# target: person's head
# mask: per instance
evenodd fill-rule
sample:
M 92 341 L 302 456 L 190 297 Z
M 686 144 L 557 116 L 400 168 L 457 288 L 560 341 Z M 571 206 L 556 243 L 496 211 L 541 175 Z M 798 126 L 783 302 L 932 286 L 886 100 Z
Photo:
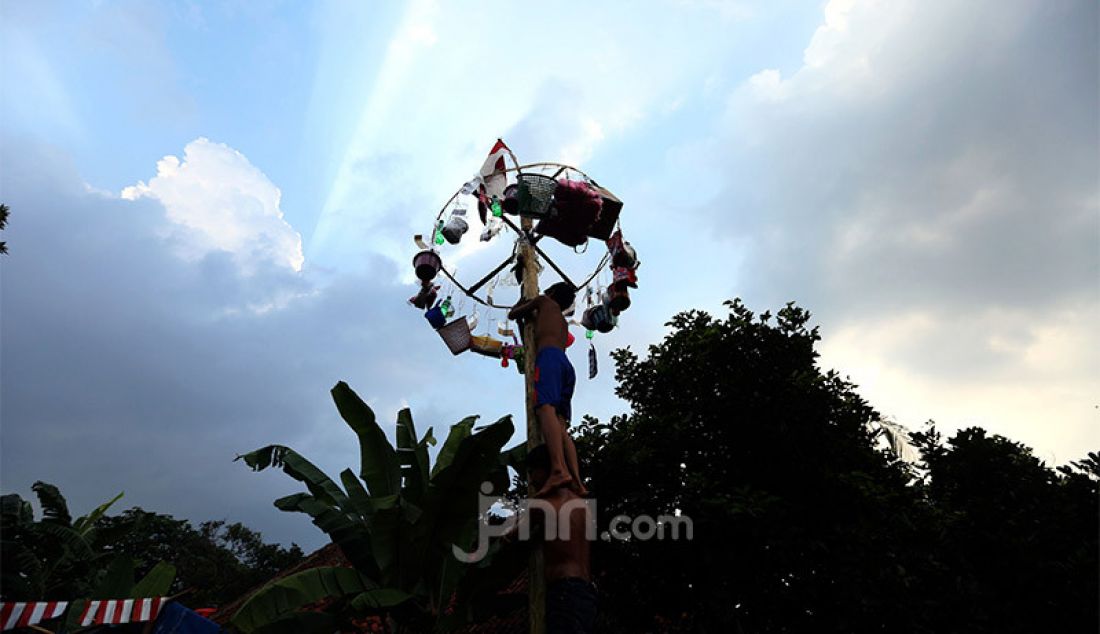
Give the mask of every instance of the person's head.
M 550 472 L 550 460 L 548 450 L 545 444 L 541 444 L 536 447 L 528 451 L 526 461 L 529 479 L 531 484 L 537 489 L 541 488 L 545 484 Z
M 573 305 L 576 295 L 576 289 L 570 284 L 566 282 L 559 282 L 552 285 L 545 290 L 545 295 L 553 300 L 558 304 L 563 312 Z

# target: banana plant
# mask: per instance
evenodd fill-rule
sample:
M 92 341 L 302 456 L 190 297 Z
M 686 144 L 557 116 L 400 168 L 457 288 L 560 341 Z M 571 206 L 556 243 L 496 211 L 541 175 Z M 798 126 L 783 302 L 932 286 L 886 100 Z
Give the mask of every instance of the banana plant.
M 175 567 L 164 562 L 157 563 L 142 579 L 135 583 L 135 563 L 130 557 L 111 552 L 108 547 L 127 532 L 136 529 L 137 523 L 121 523 L 107 531 L 96 524 L 121 497 L 121 493 L 84 516 L 73 519 L 65 499 L 56 486 L 40 481 L 31 485 L 42 510 L 42 519 L 35 520 L 32 505 L 17 494 L 0 496 L 0 596 L 11 601 L 66 600 L 71 602 L 63 621 L 71 631 L 78 615 L 82 612 L 86 598 L 140 598 L 166 595 L 175 579 Z
M 103 545 L 110 542 L 112 536 L 100 534 L 95 523 L 122 497 L 121 493 L 84 516 L 73 520 L 65 499 L 56 486 L 40 481 L 31 485 L 42 510 L 42 519 L 35 520 L 32 505 L 17 494 L 0 496 L 0 590 L 6 600 L 68 599 L 83 595 L 94 587 L 95 575 L 105 569 L 110 553 L 103 552 Z
M 274 466 L 305 485 L 306 491 L 275 500 L 275 506 L 283 511 L 305 513 L 341 549 L 354 568 L 315 568 L 274 581 L 249 598 L 232 617 L 231 624 L 244 633 L 330 631 L 339 616 L 382 615 L 418 630 L 435 628 L 445 612 L 453 614 L 455 593 L 468 567 L 452 555 L 452 544 L 468 549 L 476 540 L 479 515 L 478 495 L 483 482 L 492 482 L 495 491 L 504 491 L 508 484 L 507 466 L 515 463 L 519 450 L 500 451 L 514 431 L 510 416 L 475 430 L 476 416 L 469 417 L 452 426 L 432 466 L 428 447 L 437 444 L 431 428 L 419 438 L 409 409 L 402 409 L 396 420 L 396 448 L 389 441 L 369 406 L 344 382 L 338 382 L 331 392 L 340 416 L 358 437 L 360 452 L 359 472 L 348 468 L 339 474 L 339 484 L 288 446 L 270 445 L 237 457 L 256 472 Z M 301 610 L 304 606 L 324 600 L 331 606 L 326 615 Z

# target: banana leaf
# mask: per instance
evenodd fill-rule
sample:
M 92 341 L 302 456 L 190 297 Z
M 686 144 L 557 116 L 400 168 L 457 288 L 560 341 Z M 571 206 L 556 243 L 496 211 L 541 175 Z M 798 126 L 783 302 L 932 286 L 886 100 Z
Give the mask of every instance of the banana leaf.
M 5 539 L 0 544 L 0 551 L 3 555 L 0 559 L 0 588 L 3 588 L 5 597 L 12 598 L 28 598 L 41 595 L 44 582 L 44 571 L 40 561 L 27 546 L 19 542 Z
M 402 470 L 403 480 L 402 494 L 415 503 L 419 503 L 423 498 L 429 477 L 429 465 L 428 444 L 435 445 L 436 441 L 430 427 L 423 440 L 418 441 L 415 428 L 410 410 L 406 408 L 399 411 L 397 425 L 397 453 Z
M 90 599 L 118 599 L 129 598 L 134 585 L 134 561 L 129 555 L 118 555 L 111 562 L 104 575 L 90 595 Z
M 294 613 L 289 616 L 267 624 L 253 631 L 253 634 L 300 634 L 314 632 L 321 632 L 325 633 L 338 631 L 338 621 L 335 615 L 322 612 L 303 611 Z
M 176 567 L 161 560 L 131 589 L 129 598 L 142 598 L 168 596 L 176 576 Z
M 68 509 L 66 501 L 56 486 L 38 480 L 32 486 L 32 491 L 37 495 L 42 511 L 44 521 L 54 523 L 68 527 L 72 525 L 72 519 Z
M 459 560 L 450 553 L 446 553 L 442 558 L 438 581 L 433 584 L 433 589 L 437 594 L 431 598 L 434 605 L 445 605 L 466 573 L 469 565 Z M 476 544 L 479 525 L 476 516 L 470 518 L 464 525 L 454 544 L 466 552 L 470 552 Z
M 450 428 L 449 434 L 440 451 L 436 459 L 436 463 L 431 472 L 431 478 L 435 479 L 435 476 L 452 462 L 462 442 L 471 435 L 473 427 L 479 416 L 469 416 Z
M 455 611 L 441 619 L 440 625 L 443 632 L 455 629 L 470 622 L 484 622 L 495 616 L 502 616 L 522 606 L 514 604 L 516 600 L 526 603 L 527 597 L 525 593 L 502 597 L 496 594 L 523 573 L 528 566 L 531 543 L 527 542 L 515 542 L 503 546 L 498 540 L 490 550 L 491 560 L 487 558 L 478 564 L 465 566 L 465 573 L 454 592 Z M 449 595 L 443 600 L 450 600 Z
M 522 442 L 513 447 L 500 453 L 500 464 L 513 469 L 520 473 L 526 473 L 526 465 L 525 463 L 528 450 L 525 442 Z
M 372 547 L 371 537 L 366 523 L 330 506 L 308 494 L 299 493 L 276 500 L 275 504 L 280 510 L 301 512 L 310 515 L 314 524 L 328 535 L 332 541 L 338 545 L 348 559 L 358 570 L 374 578 L 379 577 L 379 567 L 375 553 Z
M 476 512 L 476 501 L 482 485 L 499 465 L 501 448 L 514 432 L 511 416 L 507 416 L 460 441 L 451 461 L 443 468 L 433 475 L 426 507 L 440 513 L 440 518 L 456 518 L 450 525 L 446 522 L 434 528 L 436 535 L 451 542 L 456 538 L 463 519 Z
M 73 522 L 72 528 L 82 534 L 84 534 L 93 529 L 97 521 L 119 500 L 123 497 L 124 492 L 120 492 L 118 495 L 99 506 L 87 515 L 79 518 Z
M 413 598 L 413 596 L 405 592 L 391 588 L 380 588 L 373 590 L 369 590 L 359 594 L 351 602 L 351 607 L 356 610 L 369 613 L 376 610 L 395 607 Z
M 504 418 L 461 440 L 449 464 L 433 475 L 424 506 L 425 515 L 416 526 L 417 540 L 427 545 L 424 549 L 423 569 L 440 571 L 441 578 L 434 581 L 433 588 L 439 588 L 448 559 L 453 559 L 452 545 L 462 541 L 464 533 L 469 530 L 471 520 L 477 516 L 477 502 L 482 482 L 495 470 L 499 469 L 499 455 L 501 447 L 515 432 L 510 417 Z M 457 582 L 461 575 L 451 576 L 448 571 L 449 584 Z M 438 592 L 441 600 L 448 588 L 441 588 Z
M 25 501 L 16 493 L 0 496 L 0 519 L 5 527 L 13 526 L 22 523 L 28 523 L 33 521 L 33 510 L 29 503 Z
M 333 506 L 342 507 L 347 503 L 347 497 L 341 488 L 315 465 L 292 449 L 281 445 L 270 445 L 246 454 L 237 456 L 235 460 L 242 460 L 255 471 L 260 471 L 270 466 L 281 467 L 283 471 L 296 480 L 303 482 L 313 496 Z
M 352 469 L 346 469 L 340 473 L 341 481 L 347 491 L 348 499 L 352 511 L 364 520 L 367 520 L 373 512 L 372 500 L 362 483 Z
M 379 580 L 383 586 L 392 586 L 401 587 L 401 572 L 398 567 L 401 562 L 400 542 L 401 538 L 403 513 L 399 505 L 395 504 L 387 508 L 377 509 L 371 519 L 369 530 L 371 548 L 380 570 Z
M 335 403 L 343 419 L 359 437 L 361 458 L 360 475 L 372 495 L 378 496 L 396 494 L 400 489 L 400 465 L 394 448 L 376 421 L 374 413 L 345 382 L 340 381 L 330 390 Z
M 45 534 L 54 538 L 75 556 L 81 558 L 89 558 L 93 557 L 93 551 L 84 535 L 73 528 L 51 523 L 40 522 L 30 525 L 33 531 Z
M 296 611 L 304 606 L 327 598 L 354 595 L 378 588 L 377 584 L 354 569 L 342 567 L 320 567 L 303 571 L 269 583 L 247 600 L 231 618 L 230 623 L 239 630 L 247 634 L 272 626 L 281 621 L 294 617 Z M 294 631 L 278 629 L 273 631 Z
M 397 430 L 396 435 L 398 449 L 415 447 L 418 442 L 417 435 L 411 413 L 410 408 L 404 408 L 398 413 Z

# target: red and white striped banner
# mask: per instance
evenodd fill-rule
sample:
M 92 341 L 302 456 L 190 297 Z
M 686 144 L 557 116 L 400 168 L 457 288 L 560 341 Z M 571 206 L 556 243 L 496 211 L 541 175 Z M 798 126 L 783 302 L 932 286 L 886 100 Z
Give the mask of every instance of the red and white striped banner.
M 122 624 L 155 620 L 166 598 L 156 598 L 104 600 L 89 600 L 79 620 L 81 626 L 87 626 L 95 624 Z
M 41 602 L 0 602 L 0 630 L 9 630 L 18 627 L 26 627 L 30 625 L 36 625 L 44 620 L 56 618 L 63 614 L 69 602 L 43 601 Z
M 156 598 L 103 600 L 92 600 L 88 601 L 79 619 L 79 625 L 86 626 L 97 624 L 122 624 L 155 620 L 166 598 Z M 38 624 L 44 620 L 60 617 L 66 609 L 69 602 L 43 601 L 41 602 L 0 602 L 0 630 L 6 630 Z

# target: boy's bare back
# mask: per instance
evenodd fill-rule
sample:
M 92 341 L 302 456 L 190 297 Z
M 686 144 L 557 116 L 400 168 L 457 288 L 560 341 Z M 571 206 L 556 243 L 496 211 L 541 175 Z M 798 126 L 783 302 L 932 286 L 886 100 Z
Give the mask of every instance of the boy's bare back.
M 583 505 L 570 504 L 582 499 L 568 489 L 562 488 L 546 499 L 553 506 L 555 513 L 554 521 L 560 522 L 560 516 L 563 512 L 568 515 L 568 536 L 559 533 L 556 539 L 546 541 L 544 545 L 545 573 L 547 579 L 579 578 L 590 581 L 589 554 L 590 546 L 586 534 L 589 517 L 587 507 Z
M 559 304 L 546 295 L 540 295 L 534 299 L 516 306 L 508 315 L 513 319 L 535 318 L 535 335 L 537 351 L 549 347 L 554 347 L 565 350 L 568 336 L 568 327 Z

